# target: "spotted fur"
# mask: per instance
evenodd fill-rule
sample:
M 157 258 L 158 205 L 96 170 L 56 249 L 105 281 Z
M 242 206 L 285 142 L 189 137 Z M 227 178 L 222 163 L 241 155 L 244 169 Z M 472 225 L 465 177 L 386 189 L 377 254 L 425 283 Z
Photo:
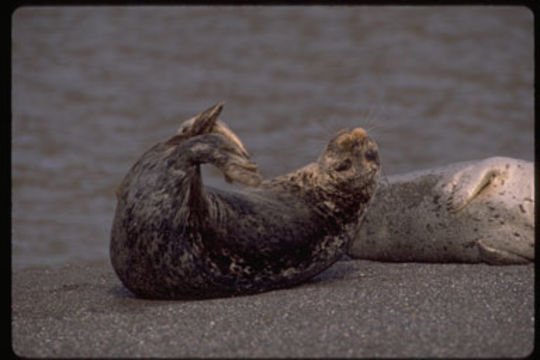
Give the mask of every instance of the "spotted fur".
M 382 181 L 361 227 L 353 231 L 355 239 L 349 251 L 351 257 L 388 261 L 467 262 L 471 263 L 482 262 L 493 264 L 521 264 L 534 262 L 534 167 L 532 162 L 503 157 L 494 157 L 481 160 L 457 163 L 442 167 L 388 177 L 388 181 Z
M 117 274 L 126 287 L 140 297 L 168 299 L 223 296 L 254 293 L 298 284 L 325 270 L 344 254 L 351 241 L 347 230 L 360 219 L 375 191 L 379 172 L 377 146 L 360 128 L 343 131 L 332 139 L 317 161 L 293 173 L 263 181 L 237 137 L 216 122 L 220 109 L 214 107 L 185 123 L 177 134 L 170 139 L 156 145 L 142 155 L 125 177 L 117 192 L 117 206 L 112 230 L 110 250 L 111 261 Z M 200 169 L 201 163 L 210 163 L 221 169 L 227 178 L 252 185 L 242 190 L 226 191 L 203 185 Z M 210 122 L 201 126 L 200 121 Z

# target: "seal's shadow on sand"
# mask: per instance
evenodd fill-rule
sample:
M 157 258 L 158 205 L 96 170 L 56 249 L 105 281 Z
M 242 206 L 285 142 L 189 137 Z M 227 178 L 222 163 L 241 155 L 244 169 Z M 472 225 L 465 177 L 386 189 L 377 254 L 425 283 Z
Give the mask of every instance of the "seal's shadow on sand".
M 137 297 L 124 286 L 120 283 L 113 285 L 109 290 L 108 293 L 116 298 L 137 299 L 139 298 Z
M 322 286 L 333 283 L 337 281 L 363 277 L 364 275 L 357 266 L 357 262 L 344 257 L 343 259 L 337 262 L 328 269 L 309 280 L 305 283 L 288 289 L 300 288 L 304 286 Z M 140 298 L 136 296 L 120 283 L 118 283 L 111 287 L 108 292 L 109 294 L 118 299 L 132 300 L 153 301 L 153 300 Z M 173 300 L 177 302 L 187 302 L 208 300 L 212 299 L 202 299 L 195 298 L 191 299 L 187 299 Z M 160 303 L 171 301 L 169 300 L 155 300 Z M 245 295 L 246 296 L 260 295 L 265 293 Z M 287 289 L 279 289 L 282 290 L 289 290 Z
M 365 274 L 361 272 L 356 261 L 348 259 L 345 255 L 341 260 L 337 262 L 329 268 L 308 281 L 306 284 L 315 284 L 320 283 L 331 282 L 356 278 L 363 277 Z

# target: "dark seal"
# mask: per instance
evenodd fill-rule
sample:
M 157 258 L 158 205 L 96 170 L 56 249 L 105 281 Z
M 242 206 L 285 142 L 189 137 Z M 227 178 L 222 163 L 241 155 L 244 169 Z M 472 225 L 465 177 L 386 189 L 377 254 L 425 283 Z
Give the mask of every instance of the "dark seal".
M 247 294 L 296 285 L 327 269 L 345 253 L 352 239 L 347 233 L 361 219 L 375 191 L 379 172 L 379 160 L 377 146 L 361 128 L 341 131 L 332 138 L 317 161 L 289 174 L 263 181 L 241 142 L 223 122 L 217 120 L 223 104 L 218 104 L 184 123 L 173 137 L 152 147 L 132 167 L 117 190 L 117 206 L 112 231 L 110 250 L 111 262 L 118 276 L 126 287 L 140 297 L 162 299 L 201 298 Z M 237 181 L 250 186 L 240 191 L 226 191 L 202 185 L 200 166 L 204 163 L 210 163 L 222 171 L 228 181 Z

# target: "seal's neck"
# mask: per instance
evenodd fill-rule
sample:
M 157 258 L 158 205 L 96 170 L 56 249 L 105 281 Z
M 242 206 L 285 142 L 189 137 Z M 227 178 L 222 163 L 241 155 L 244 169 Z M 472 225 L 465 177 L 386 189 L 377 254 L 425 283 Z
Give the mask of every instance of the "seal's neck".
M 326 218 L 331 218 L 342 225 L 356 219 L 359 211 L 364 209 L 369 199 L 369 192 L 357 191 L 351 191 L 347 189 L 342 189 L 324 174 L 320 169 L 318 163 L 312 163 L 306 166 L 288 174 L 282 175 L 262 182 L 260 188 L 282 192 L 284 191 L 296 197 L 300 198 L 311 206 L 322 216 Z
M 281 175 L 271 179 L 265 180 L 258 187 L 269 190 L 284 191 L 303 198 L 305 194 L 316 186 L 320 176 L 318 165 L 315 163 L 311 163 L 293 172 L 283 175 Z

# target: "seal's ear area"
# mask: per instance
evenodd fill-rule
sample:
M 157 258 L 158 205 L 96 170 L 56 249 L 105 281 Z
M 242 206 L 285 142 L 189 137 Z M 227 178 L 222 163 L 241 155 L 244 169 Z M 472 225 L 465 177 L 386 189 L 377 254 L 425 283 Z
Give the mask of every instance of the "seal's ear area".
M 446 186 L 452 186 L 447 202 L 447 210 L 451 213 L 455 213 L 460 211 L 464 208 L 476 197 L 483 191 L 487 189 L 490 184 L 494 181 L 496 177 L 501 176 L 500 169 L 481 166 L 469 166 L 455 174 L 451 182 Z

